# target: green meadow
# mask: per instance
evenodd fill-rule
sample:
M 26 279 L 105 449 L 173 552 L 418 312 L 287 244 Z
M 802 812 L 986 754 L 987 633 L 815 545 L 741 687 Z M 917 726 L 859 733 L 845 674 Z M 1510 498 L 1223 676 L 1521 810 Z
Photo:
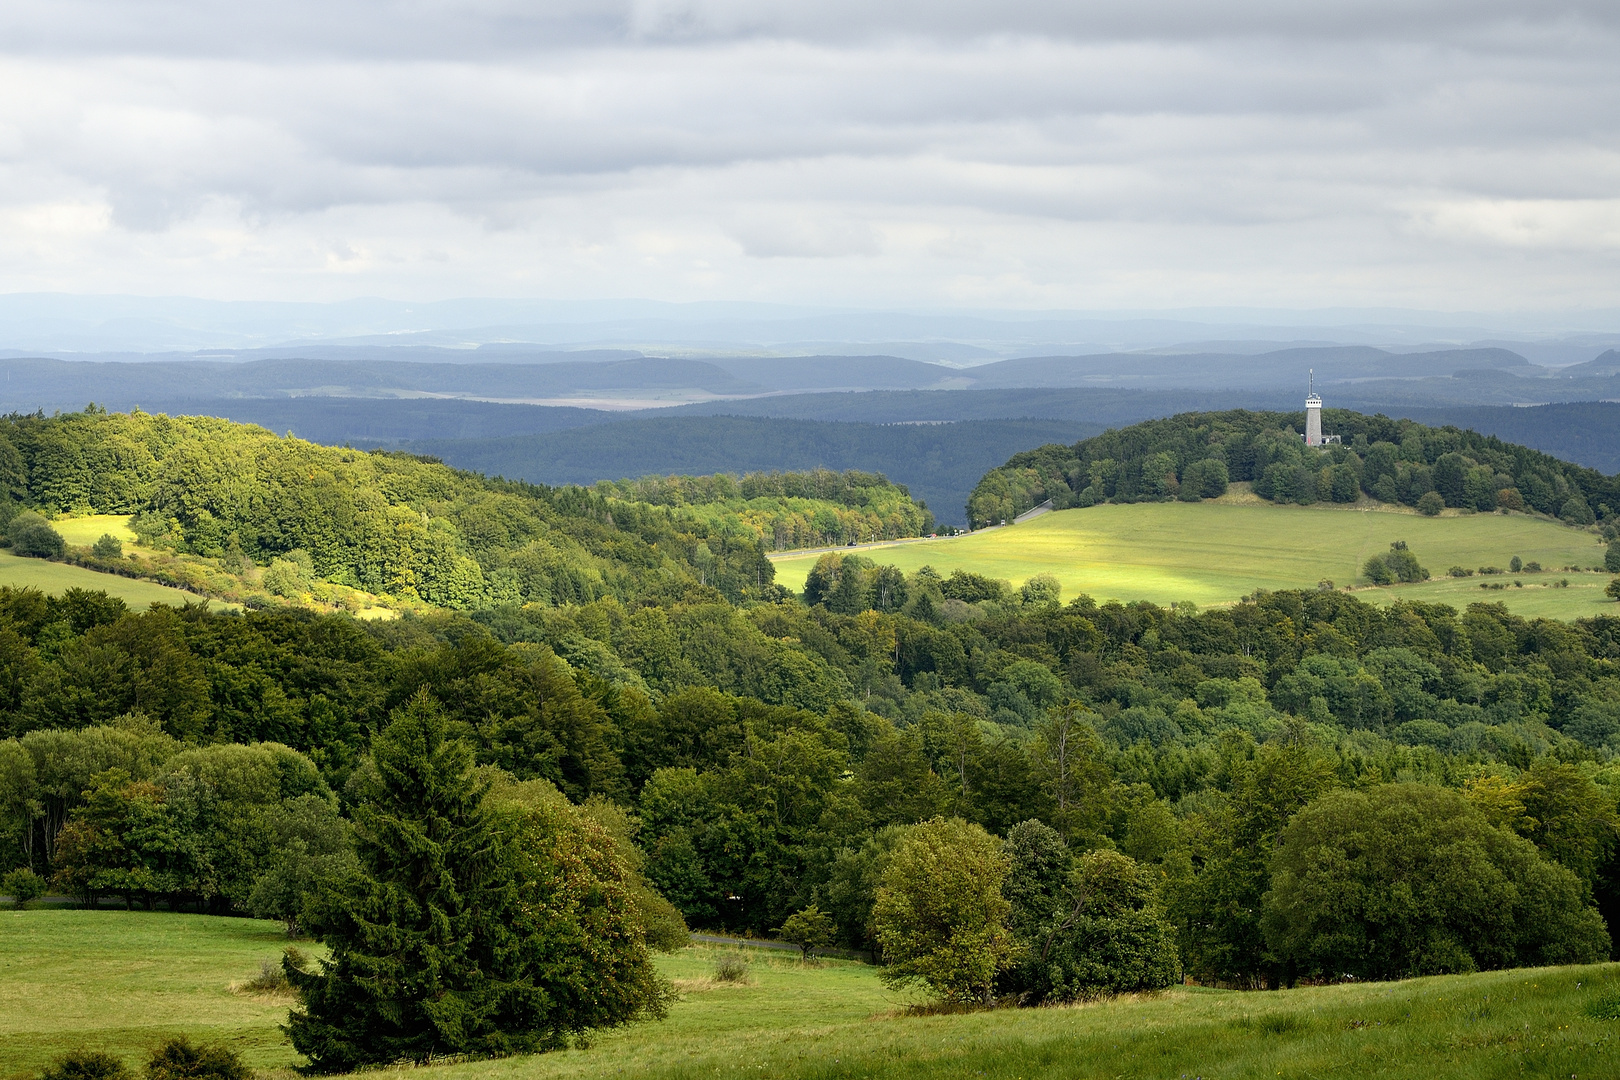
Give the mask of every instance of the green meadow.
M 1414 1078 L 1602 1077 L 1620 1075 L 1620 1021 L 1593 1018 L 1601 1002 L 1620 1003 L 1620 965 L 1526 970 L 1261 993 L 1178 987 L 1162 994 L 1068 1007 L 936 1015 L 914 1014 L 910 999 L 883 989 L 873 968 L 847 960 L 803 965 L 794 954 L 748 949 L 752 967 L 744 984 L 715 982 L 714 963 L 725 947 L 695 946 L 658 961 L 680 994 L 667 1019 L 601 1035 L 590 1046 L 542 1056 L 432 1066 L 410 1070 L 425 1080 L 754 1077 L 836 1080 L 861 1077 L 1112 1078 L 1294 1078 L 1340 1076 Z M 0 1079 L 31 1077 L 53 1055 L 78 1045 L 108 1050 L 136 1064 L 151 1044 L 173 1033 L 227 1043 L 259 1069 L 289 1078 L 296 1059 L 278 1029 L 289 1002 L 233 991 L 286 944 L 276 923 L 152 912 L 44 910 L 0 913 Z
M 1513 555 L 1556 572 L 1518 575 L 1525 587 L 1482 591 L 1480 581 L 1501 582 L 1505 577 L 1452 579 L 1357 592 L 1362 599 L 1381 604 L 1402 596 L 1462 605 L 1480 600 L 1501 601 L 1522 614 L 1570 619 L 1617 608 L 1602 592 L 1610 577 L 1589 570 L 1602 565 L 1604 550 L 1594 534 L 1521 514 L 1447 514 L 1434 518 L 1390 508 L 1276 505 L 1236 493 L 1227 499 L 1201 503 L 1107 504 L 1046 514 L 1022 524 L 929 541 L 863 547 L 860 553 L 910 573 L 927 564 L 945 575 L 959 568 L 1020 582 L 1038 573 L 1051 573 L 1062 583 L 1065 599 L 1085 592 L 1098 600 L 1191 601 L 1201 606 L 1230 603 L 1258 589 L 1314 588 L 1325 578 L 1342 587 L 1356 583 L 1365 560 L 1403 539 L 1438 580 L 1452 565 L 1507 567 Z M 778 583 L 799 591 L 819 554 L 787 554 L 774 558 Z M 1589 568 L 1579 575 L 1561 571 L 1569 564 Z M 1570 588 L 1544 587 L 1568 577 Z
M 6 552 L 0 552 L 0 584 L 18 588 L 31 587 L 47 594 L 58 594 L 72 588 L 102 591 L 123 599 L 133 610 L 143 610 L 155 603 L 179 606 L 189 602 L 198 602 L 201 598 L 190 593 L 149 581 L 100 572 L 64 563 L 16 556 Z M 215 601 L 214 607 L 231 608 L 236 606 Z
M 136 538 L 129 526 L 130 516 L 99 514 L 57 518 L 51 521 L 51 525 L 70 545 L 91 546 L 104 534 L 110 534 L 122 541 L 127 546 L 135 544 Z
M 276 1025 L 285 1020 L 287 1001 L 233 994 L 230 984 L 252 978 L 263 960 L 276 958 L 287 943 L 279 922 L 157 912 L 92 911 L 58 908 L 23 912 L 0 911 L 0 1078 L 31 1076 L 54 1055 L 79 1046 L 118 1054 L 137 1067 L 141 1053 L 165 1036 L 180 1034 L 227 1044 L 254 1066 L 287 1065 L 295 1059 Z

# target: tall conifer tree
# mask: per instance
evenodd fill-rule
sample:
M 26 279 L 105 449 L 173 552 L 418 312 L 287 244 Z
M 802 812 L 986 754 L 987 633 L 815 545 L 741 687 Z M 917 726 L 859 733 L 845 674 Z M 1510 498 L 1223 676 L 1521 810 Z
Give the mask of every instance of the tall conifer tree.
M 580 823 L 560 795 L 552 811 L 485 797 L 489 789 L 474 776 L 470 747 L 448 736 L 446 719 L 425 690 L 409 702 L 373 742 L 372 765 L 355 819 L 361 875 L 325 898 L 313 928 L 332 951 L 317 973 L 286 966 L 304 1006 L 291 1015 L 287 1031 L 318 1072 L 345 1071 L 364 1065 L 456 1054 L 480 1056 L 529 1052 L 562 1046 L 568 1034 L 662 1014 L 665 990 L 650 966 L 640 925 L 609 837 Z
M 289 969 L 289 976 L 303 995 L 304 1008 L 291 1014 L 288 1030 L 295 1047 L 323 1071 L 348 1070 L 361 1064 L 493 1050 L 506 1041 L 495 1026 L 513 986 L 508 983 L 512 943 L 502 923 L 507 900 L 501 881 L 499 842 L 483 804 L 484 789 L 473 776 L 471 751 L 465 743 L 447 738 L 447 725 L 436 701 L 420 692 L 374 741 L 368 789 L 355 814 L 358 852 L 363 872 L 342 894 L 329 897 L 316 929 L 333 954 L 316 974 Z

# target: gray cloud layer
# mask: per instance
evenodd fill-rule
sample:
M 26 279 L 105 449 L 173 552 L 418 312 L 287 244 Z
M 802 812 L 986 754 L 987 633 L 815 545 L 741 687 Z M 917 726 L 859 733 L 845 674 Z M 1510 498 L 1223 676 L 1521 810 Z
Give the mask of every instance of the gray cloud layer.
M 0 9 L 0 289 L 156 292 L 324 299 L 360 294 L 731 297 L 813 303 L 1073 307 L 1350 303 L 1484 309 L 1612 307 L 1620 276 L 1620 5 L 1586 1 L 1552 7 L 1508 0 L 1300 5 L 1296 2 L 888 3 L 697 0 L 240 4 L 80 0 Z

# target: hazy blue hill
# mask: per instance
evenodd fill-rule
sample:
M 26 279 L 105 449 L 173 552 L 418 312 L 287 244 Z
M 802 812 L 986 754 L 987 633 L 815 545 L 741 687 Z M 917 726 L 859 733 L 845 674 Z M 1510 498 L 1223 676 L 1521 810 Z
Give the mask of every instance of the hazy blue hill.
M 1506 442 L 1528 446 L 1562 459 L 1610 474 L 1620 473 L 1620 401 L 1562 403 L 1528 407 L 1490 407 L 1407 411 L 1403 415 L 1429 425 L 1452 425 L 1496 436 Z
M 627 414 L 566 406 L 542 406 L 440 398 L 383 399 L 336 397 L 203 400 L 143 403 L 145 411 L 175 415 L 206 415 L 259 425 L 281 434 L 289 431 L 303 439 L 329 445 L 352 443 L 387 444 L 416 439 L 476 439 L 556 431 L 623 420 Z
M 984 420 L 942 424 L 859 424 L 735 416 L 705 417 L 662 416 L 532 435 L 470 440 L 421 440 L 400 448 L 435 456 L 456 467 L 539 483 L 588 483 L 654 474 L 704 474 L 761 470 L 852 469 L 881 472 L 905 486 L 946 524 L 963 524 L 965 499 L 982 475 L 1017 451 L 1046 443 L 1070 443 L 1101 431 L 1101 425 L 1055 420 Z
M 623 391 L 641 389 L 698 389 L 713 393 L 755 393 L 763 390 L 707 362 L 675 358 L 641 358 L 537 364 L 450 364 L 377 361 L 346 362 L 302 359 L 259 360 L 246 363 L 202 361 L 140 363 L 91 363 L 32 358 L 0 360 L 0 400 L 6 408 L 27 411 L 41 407 L 81 406 L 91 400 L 117 410 L 155 400 L 171 401 L 322 394 L 329 396 L 384 397 L 424 393 L 511 399 L 554 397 L 581 391 Z
M 1314 368 L 1318 385 L 1362 379 L 1397 377 L 1450 376 L 1460 370 L 1491 369 L 1532 376 L 1546 373 L 1521 356 L 1506 349 L 1470 349 L 1401 354 L 1364 346 L 1283 349 L 1252 356 L 1218 352 L 1175 355 L 1114 354 L 1021 358 L 967 369 L 977 387 L 1091 386 L 1096 385 L 1208 388 L 1303 386 L 1307 371 Z
M 890 424 L 904 422 L 1028 418 L 1059 419 L 1113 426 L 1180 412 L 1252 407 L 1280 409 L 1298 407 L 1304 394 L 1285 391 L 1148 391 L 1103 387 L 1072 387 L 807 393 L 728 401 L 702 402 L 661 411 L 673 415 L 741 415 Z
M 968 385 L 973 368 L 966 371 L 894 356 L 864 356 L 823 356 L 716 359 L 709 361 L 745 382 L 762 386 L 774 391 L 850 388 L 875 389 L 917 389 L 935 387 L 943 384 Z

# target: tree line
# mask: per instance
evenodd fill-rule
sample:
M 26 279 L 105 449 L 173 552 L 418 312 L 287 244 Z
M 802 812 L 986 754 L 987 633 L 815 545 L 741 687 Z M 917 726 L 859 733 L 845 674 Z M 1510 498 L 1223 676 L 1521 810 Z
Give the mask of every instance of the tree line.
M 1186 413 L 1110 431 L 1069 447 L 1052 445 L 1018 454 L 983 478 L 968 500 L 968 518 L 975 526 L 1010 518 L 1051 498 L 1057 508 L 1175 499 L 1194 501 L 1223 494 L 1229 481 L 1252 482 L 1254 494 L 1279 503 L 1354 502 L 1363 495 L 1436 513 L 1445 507 L 1536 512 L 1585 526 L 1620 512 L 1620 480 L 1529 449 L 1453 427 L 1432 428 L 1412 421 L 1327 408 L 1323 413 L 1323 427 L 1343 440 L 1320 449 L 1303 445 L 1303 414 L 1259 412 Z

